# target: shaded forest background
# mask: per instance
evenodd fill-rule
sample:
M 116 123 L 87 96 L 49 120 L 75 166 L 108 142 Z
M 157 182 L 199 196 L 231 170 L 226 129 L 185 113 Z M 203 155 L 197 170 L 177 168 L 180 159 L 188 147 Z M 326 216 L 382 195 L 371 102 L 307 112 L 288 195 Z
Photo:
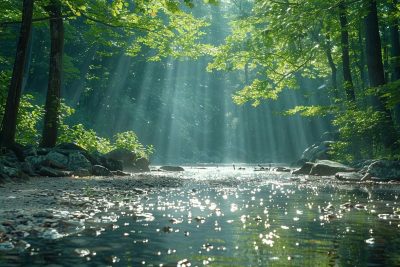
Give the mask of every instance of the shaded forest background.
M 23 92 L 16 135 L 17 143 L 39 145 L 44 131 L 45 104 L 49 88 L 49 64 L 52 40 L 49 28 L 49 6 L 58 6 L 61 13 L 53 15 L 63 21 L 64 33 L 61 92 L 55 112 L 60 121 L 57 142 L 73 141 L 88 149 L 108 152 L 113 143 L 129 143 L 133 148 L 149 155 L 155 147 L 153 162 L 268 162 L 272 161 L 291 162 L 299 158 L 305 148 L 318 140 L 324 131 L 338 131 L 340 136 L 332 148 L 333 156 L 343 161 L 376 157 L 398 158 L 398 89 L 400 49 L 398 30 L 398 4 L 396 0 L 377 1 L 223 1 L 219 3 L 193 3 L 189 1 L 38 1 L 34 2 L 32 31 L 29 38 L 22 85 Z M 0 92 L 4 110 L 9 88 L 19 35 L 22 8 L 21 1 L 2 1 L 1 9 L 6 11 L 0 17 Z

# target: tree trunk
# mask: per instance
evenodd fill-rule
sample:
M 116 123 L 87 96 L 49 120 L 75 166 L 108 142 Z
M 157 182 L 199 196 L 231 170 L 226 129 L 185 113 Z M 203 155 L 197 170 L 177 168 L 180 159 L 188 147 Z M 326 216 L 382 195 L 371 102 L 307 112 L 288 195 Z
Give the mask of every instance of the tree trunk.
M 389 26 L 391 43 L 391 55 L 392 77 L 391 81 L 395 81 L 400 79 L 400 45 L 399 26 L 399 22 L 397 18 L 393 18 Z M 397 8 L 396 7 L 398 1 L 397 0 L 393 0 L 393 1 L 390 6 L 391 12 L 393 17 L 397 11 L 398 12 Z
M 376 0 L 368 0 L 368 13 L 365 19 L 366 49 L 366 55 L 368 70 L 368 74 L 371 87 L 376 87 L 385 84 L 383 62 L 382 63 L 381 41 L 379 33 L 378 15 L 377 14 Z
M 329 37 L 327 37 L 325 52 L 328 60 L 329 65 L 331 69 L 331 78 L 332 88 L 334 92 L 334 96 L 337 98 L 338 98 L 337 87 L 337 68 L 332 56 L 331 45 Z
M 383 62 L 384 70 L 385 84 L 389 82 L 390 82 L 390 76 L 389 57 L 389 37 L 388 33 L 385 28 L 381 28 L 382 36 L 382 44 Z
M 351 102 L 355 102 L 355 96 L 354 87 L 351 74 L 350 60 L 349 49 L 349 43 L 348 24 L 346 11 L 346 7 L 344 1 L 339 2 L 339 17 L 341 29 L 341 40 L 342 56 L 343 72 L 344 86 L 347 98 L 347 100 Z
M 0 141 L 0 146 L 7 147 L 12 147 L 15 142 L 15 138 L 17 122 L 17 117 L 19 108 L 26 62 L 26 55 L 28 51 L 28 45 L 32 28 L 32 22 L 33 6 L 34 0 L 24 0 L 23 4 L 22 21 L 15 59 L 12 76 L 7 98 L 5 110 L 1 126 Z
M 359 55 L 358 64 L 357 64 L 359 69 L 360 75 L 361 84 L 360 85 L 362 90 L 364 90 L 367 83 L 367 80 L 365 72 L 365 59 L 364 46 L 362 36 L 363 35 L 362 31 L 362 27 L 360 24 L 358 31 L 358 43 Z
M 365 17 L 366 51 L 366 55 L 368 70 L 368 74 L 371 87 L 377 87 L 385 84 L 384 69 L 382 60 L 381 41 L 379 31 L 379 27 L 376 0 L 368 0 L 367 6 L 368 12 L 367 16 Z M 381 98 L 376 97 L 373 101 L 376 109 L 385 113 L 386 119 L 382 125 L 382 133 L 381 133 L 383 144 L 389 148 L 393 148 L 396 141 L 396 135 L 392 118 L 391 113 L 385 106 Z
M 61 95 L 62 69 L 63 65 L 62 61 L 63 57 L 64 36 L 63 19 L 62 20 L 61 3 L 57 0 L 51 0 L 48 8 L 48 12 L 51 18 L 50 23 L 51 49 L 50 53 L 49 72 L 48 88 L 45 107 L 45 112 L 44 125 L 41 146 L 44 147 L 53 147 L 56 145 L 59 125 L 59 118 Z

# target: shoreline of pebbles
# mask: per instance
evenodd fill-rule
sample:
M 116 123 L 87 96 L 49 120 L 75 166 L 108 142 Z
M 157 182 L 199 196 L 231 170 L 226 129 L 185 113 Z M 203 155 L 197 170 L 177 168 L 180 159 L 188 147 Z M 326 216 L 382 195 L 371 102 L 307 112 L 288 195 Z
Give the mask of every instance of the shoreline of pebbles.
M 139 198 L 144 197 L 152 188 L 169 187 L 177 187 L 183 185 L 183 180 L 167 174 L 155 174 L 147 173 L 126 177 L 93 177 L 81 178 L 61 177 L 57 178 L 41 177 L 33 178 L 22 183 L 8 183 L 0 186 L 0 252 L 14 250 L 22 251 L 29 248 L 30 244 L 26 240 L 33 238 L 40 238 L 54 240 L 84 231 L 89 231 L 99 235 L 106 227 L 113 227 L 113 223 L 117 221 L 119 217 L 112 210 L 125 210 L 137 216 L 146 216 L 139 204 Z

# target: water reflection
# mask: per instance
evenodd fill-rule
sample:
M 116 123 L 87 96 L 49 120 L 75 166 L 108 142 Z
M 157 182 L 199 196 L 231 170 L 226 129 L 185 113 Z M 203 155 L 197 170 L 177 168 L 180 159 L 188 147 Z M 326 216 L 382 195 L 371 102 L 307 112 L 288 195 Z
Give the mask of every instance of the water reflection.
M 57 240 L 30 239 L 31 248 L 22 254 L 10 253 L 1 255 L 0 265 L 5 266 L 21 265 L 42 266 L 49 264 L 65 266 L 94 266 L 98 265 L 121 266 L 282 266 L 400 266 L 400 245 L 398 192 L 395 188 L 382 186 L 378 187 L 329 183 L 323 181 L 293 182 L 289 174 L 281 175 L 247 171 L 239 174 L 228 169 L 198 170 L 181 174 L 185 182 L 182 187 L 153 189 L 148 191 L 146 196 L 134 200 L 136 206 L 130 210 L 114 205 L 97 221 L 92 222 L 82 233 Z

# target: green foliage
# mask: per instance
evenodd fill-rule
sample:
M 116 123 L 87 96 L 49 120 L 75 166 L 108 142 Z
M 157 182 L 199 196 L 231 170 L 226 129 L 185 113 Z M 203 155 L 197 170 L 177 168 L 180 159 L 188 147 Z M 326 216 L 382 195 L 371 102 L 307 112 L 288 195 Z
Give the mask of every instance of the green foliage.
M 374 96 L 379 97 L 384 100 L 387 108 L 389 109 L 393 109 L 396 105 L 400 104 L 400 80 L 396 80 L 398 81 L 391 82 L 379 87 L 375 88 L 371 88 L 367 91 L 367 95 L 371 95 Z
M 20 108 L 18 114 L 17 123 L 16 138 L 16 142 L 24 145 L 31 144 L 38 145 L 40 139 L 40 135 L 38 131 L 38 126 L 42 119 L 44 114 L 44 110 L 42 106 L 37 105 L 33 103 L 35 98 L 31 95 L 23 95 L 21 99 Z
M 61 114 L 60 132 L 58 140 L 59 143 L 66 142 L 74 143 L 91 152 L 107 153 L 117 148 L 124 148 L 136 153 L 140 157 L 148 158 L 152 154 L 154 150 L 152 146 L 145 146 L 139 142 L 137 135 L 132 131 L 117 133 L 114 137 L 114 142 L 107 138 L 101 137 L 92 129 L 87 129 L 84 125 L 80 124 L 70 126 L 64 123 L 64 120 L 75 112 L 75 110 L 62 103 Z
M 311 117 L 326 116 L 331 114 L 335 112 L 336 111 L 336 107 L 328 106 L 297 106 L 293 108 L 284 112 L 283 114 L 287 116 L 292 116 L 298 114 L 304 117 Z
M 132 131 L 126 131 L 128 132 L 119 133 L 114 136 L 115 142 L 115 147 L 118 148 L 124 148 L 134 152 L 140 157 L 147 158 L 154 152 L 154 150 L 153 146 L 145 146 L 140 143 L 136 134 Z
M 376 111 L 371 107 L 361 109 L 351 108 L 337 114 L 332 124 L 338 128 L 340 135 L 340 141 L 336 143 L 332 146 L 331 154 L 337 159 L 345 159 L 349 162 L 355 158 L 366 158 L 379 157 L 384 149 L 381 143 L 381 128 L 386 117 L 383 112 Z
M 97 151 L 101 153 L 106 153 L 111 151 L 115 147 L 111 143 L 107 138 L 99 137 L 96 132 L 91 129 L 87 129 L 81 124 L 71 126 L 63 125 L 62 129 L 59 136 L 58 142 L 62 143 L 63 142 L 67 142 L 74 143 L 78 145 L 91 152 Z

